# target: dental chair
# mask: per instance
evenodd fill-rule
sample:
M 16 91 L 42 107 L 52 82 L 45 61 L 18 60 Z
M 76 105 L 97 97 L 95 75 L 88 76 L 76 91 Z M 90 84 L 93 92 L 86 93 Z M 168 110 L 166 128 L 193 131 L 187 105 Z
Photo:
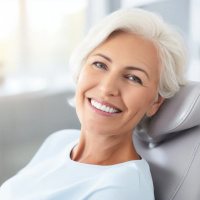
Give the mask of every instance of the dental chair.
M 155 196 L 156 200 L 200 200 L 200 82 L 189 82 L 186 86 L 182 87 L 180 91 L 173 97 L 165 101 L 156 115 L 150 119 L 146 125 L 138 128 L 133 136 L 134 143 L 139 154 L 147 160 L 149 164 L 154 184 Z

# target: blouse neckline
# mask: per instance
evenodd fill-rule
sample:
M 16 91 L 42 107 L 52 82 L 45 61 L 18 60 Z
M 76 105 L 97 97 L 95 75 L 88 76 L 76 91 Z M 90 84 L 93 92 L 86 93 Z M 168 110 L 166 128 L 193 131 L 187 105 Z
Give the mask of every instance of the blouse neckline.
M 117 167 L 130 165 L 142 163 L 147 162 L 142 158 L 139 160 L 132 160 L 124 162 L 111 165 L 102 165 L 92 164 L 84 163 L 72 160 L 71 157 L 71 153 L 75 146 L 78 144 L 79 140 L 80 139 L 76 139 L 76 140 L 70 143 L 68 147 L 67 154 L 67 158 L 68 162 L 69 162 L 75 166 L 84 167 L 89 167 L 103 169 L 113 168 Z

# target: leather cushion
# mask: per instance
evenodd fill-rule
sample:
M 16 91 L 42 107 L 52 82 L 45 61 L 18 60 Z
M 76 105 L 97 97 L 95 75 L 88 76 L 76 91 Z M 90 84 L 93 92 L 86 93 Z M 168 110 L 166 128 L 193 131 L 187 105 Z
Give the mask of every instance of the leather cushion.
M 159 142 L 165 139 L 169 135 L 171 136 L 172 133 L 176 133 L 200 125 L 200 82 L 194 82 L 190 81 L 187 85 L 183 86 L 180 90 L 175 96 L 170 99 L 166 99 L 165 101 L 159 110 L 157 114 L 148 120 L 148 126 L 146 123 L 146 127 L 137 131 L 137 132 L 143 140 L 150 142 Z

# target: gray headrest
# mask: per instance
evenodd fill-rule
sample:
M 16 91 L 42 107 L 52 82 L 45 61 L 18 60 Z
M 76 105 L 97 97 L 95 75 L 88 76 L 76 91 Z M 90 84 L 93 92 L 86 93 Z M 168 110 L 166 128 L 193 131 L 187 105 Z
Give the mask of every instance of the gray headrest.
M 155 143 L 161 142 L 166 138 L 177 132 L 181 133 L 181 131 L 200 125 L 200 82 L 188 82 L 188 84 L 182 87 L 176 95 L 170 99 L 165 100 L 165 101 L 156 115 L 150 119 L 146 125 L 145 129 L 138 130 L 137 134 L 144 140 L 148 142 Z

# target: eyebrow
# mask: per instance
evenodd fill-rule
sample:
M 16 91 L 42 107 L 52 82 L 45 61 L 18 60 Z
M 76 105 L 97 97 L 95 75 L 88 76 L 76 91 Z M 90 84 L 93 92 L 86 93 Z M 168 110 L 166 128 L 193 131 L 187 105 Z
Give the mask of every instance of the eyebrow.
M 98 56 L 102 57 L 111 63 L 112 63 L 112 62 L 111 58 L 108 57 L 103 54 L 97 53 L 99 54 L 95 54 L 94 56 Z
M 129 70 L 137 70 L 142 72 L 146 75 L 148 79 L 150 79 L 149 74 L 143 69 L 139 67 L 135 66 L 128 66 L 124 69 Z M 112 63 L 112 59 L 105 55 L 100 53 L 96 54 L 93 56 L 98 56 L 102 57 L 111 63 Z

